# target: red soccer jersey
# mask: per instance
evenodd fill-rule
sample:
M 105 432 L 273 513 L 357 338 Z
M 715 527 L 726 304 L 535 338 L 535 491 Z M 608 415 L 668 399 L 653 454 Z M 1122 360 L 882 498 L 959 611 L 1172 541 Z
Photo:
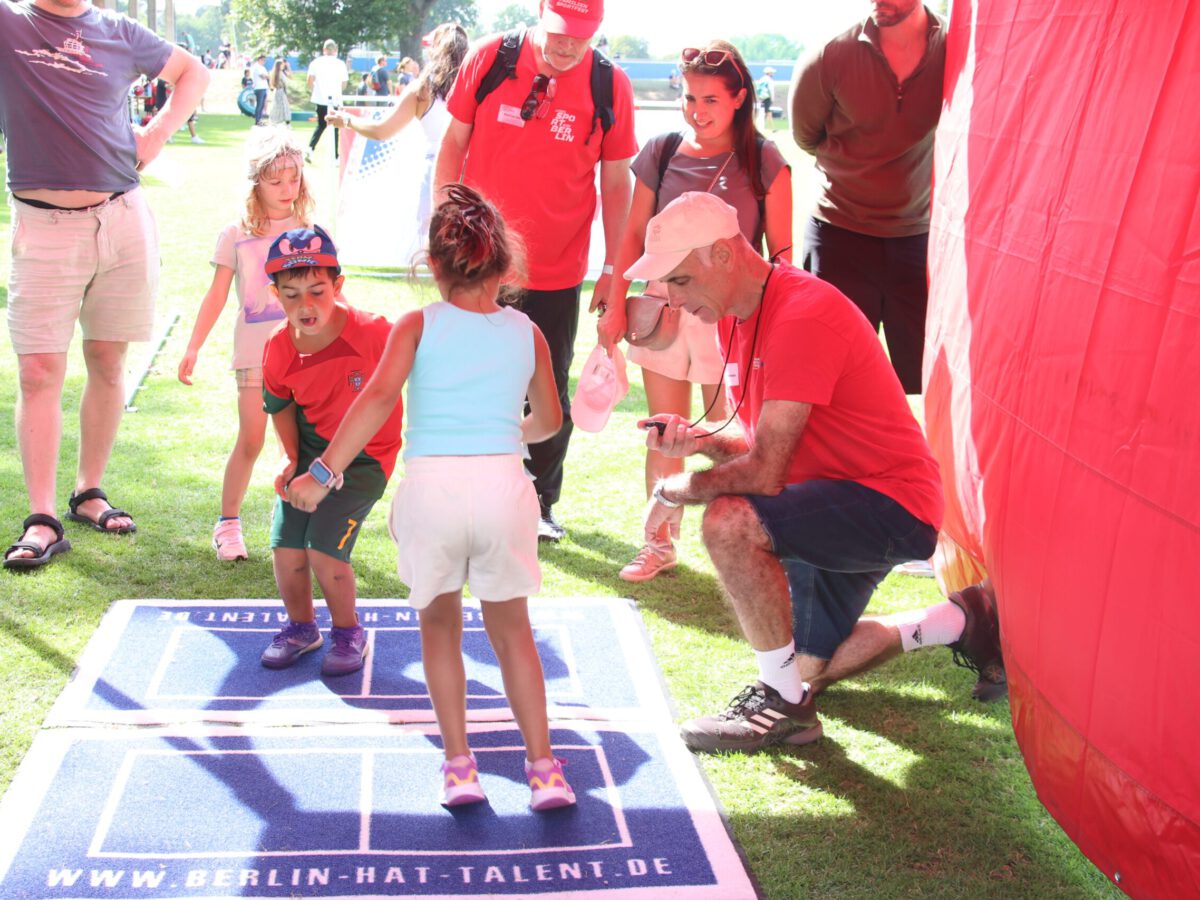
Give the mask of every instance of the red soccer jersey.
M 319 455 L 328 445 L 349 407 L 372 375 L 381 357 L 391 330 L 390 324 L 384 317 L 347 307 L 347 320 L 341 333 L 329 346 L 313 354 L 303 355 L 297 351 L 285 323 L 268 339 L 263 358 L 264 408 L 269 413 L 279 412 L 292 402 L 296 403 L 301 443 Z M 390 478 L 401 444 L 403 405 L 400 401 L 357 459 L 366 456 L 378 462 L 386 477 Z
M 474 94 L 495 57 L 502 36 L 496 35 L 473 47 L 462 66 L 447 101 L 450 113 L 458 120 L 473 126 L 463 179 L 497 205 L 507 225 L 522 236 L 526 246 L 527 287 L 536 290 L 556 290 L 581 284 L 586 274 L 589 238 L 597 203 L 596 166 L 599 161 L 629 159 L 637 153 L 632 90 L 628 75 L 614 65 L 613 104 L 615 123 L 606 135 L 595 122 L 591 89 L 592 49 L 574 68 L 555 76 L 554 94 L 544 118 L 520 119 L 520 111 L 537 74 L 530 35 L 525 36 L 514 79 L 506 79 L 479 105 Z
M 726 386 L 734 405 L 746 394 L 737 415 L 751 445 L 764 400 L 784 400 L 812 404 L 811 413 L 793 453 L 786 479 L 789 484 L 815 479 L 853 480 L 892 498 L 920 520 L 939 528 L 944 506 L 938 467 L 877 336 L 862 313 L 838 289 L 783 261 L 776 266 L 757 312 L 737 326 L 726 374 Z M 728 341 L 736 319 L 728 316 L 719 323 L 722 345 Z M 757 349 L 749 366 L 751 344 L 759 315 Z

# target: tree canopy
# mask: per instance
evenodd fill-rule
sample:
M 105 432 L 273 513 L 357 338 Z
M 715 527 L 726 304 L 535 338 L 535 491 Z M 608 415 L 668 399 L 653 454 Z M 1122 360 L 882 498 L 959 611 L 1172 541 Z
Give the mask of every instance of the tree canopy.
M 267 51 L 277 49 L 298 51 L 303 59 L 318 54 L 325 39 L 334 39 L 343 53 L 358 44 L 384 49 L 421 33 L 422 24 L 439 0 L 305 0 L 232 0 L 232 11 L 245 25 L 253 46 L 246 49 Z
M 645 38 L 631 35 L 621 34 L 612 37 L 609 41 L 609 57 L 618 57 L 628 59 L 645 59 L 650 58 L 648 42 Z
M 503 8 L 497 14 L 492 25 L 492 32 L 504 32 L 522 25 L 533 26 L 538 20 L 537 13 L 524 3 L 514 2 Z

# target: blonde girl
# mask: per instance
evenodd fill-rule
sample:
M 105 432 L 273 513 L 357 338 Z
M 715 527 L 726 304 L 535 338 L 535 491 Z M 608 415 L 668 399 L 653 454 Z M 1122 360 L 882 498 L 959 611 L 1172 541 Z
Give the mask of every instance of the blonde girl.
M 466 582 L 481 600 L 485 628 L 499 662 L 506 694 L 524 739 L 531 808 L 538 811 L 574 804 L 575 798 L 550 745 L 543 673 L 528 614 L 527 597 L 541 587 L 537 552 L 538 502 L 523 466 L 522 445 L 542 441 L 559 430 L 562 418 L 547 344 L 539 329 L 521 312 L 497 303 L 502 281 L 511 280 L 518 265 L 512 242 L 494 207 L 469 186 L 450 185 L 432 217 L 427 258 L 443 300 L 402 317 L 395 325 L 375 374 L 347 414 L 322 459 L 335 474 L 349 464 L 395 406 L 407 381 L 405 477 L 395 493 L 389 525 L 398 549 L 400 579 L 410 587 L 409 603 L 419 611 L 423 665 L 444 748 L 440 800 L 449 807 L 486 800 L 466 734 L 466 679 L 462 653 L 462 591 Z M 290 482 L 289 501 L 302 509 L 314 508 L 328 492 L 307 474 Z
M 179 381 L 191 386 L 196 359 L 226 303 L 231 285 L 235 283 L 238 306 L 234 327 L 233 368 L 238 389 L 238 435 L 224 471 L 220 515 L 213 529 L 212 541 L 218 560 L 228 561 L 248 558 L 240 520 L 240 509 L 256 461 L 264 444 L 267 418 L 262 401 L 262 355 L 267 338 L 285 317 L 284 311 L 268 290 L 269 280 L 263 271 L 267 252 L 274 239 L 288 229 L 311 226 L 313 202 L 304 177 L 303 150 L 286 127 L 270 126 L 252 130 L 249 143 L 245 209 L 242 216 L 219 233 L 213 259 L 214 273 L 212 282 L 200 305 L 188 344 L 178 367 Z

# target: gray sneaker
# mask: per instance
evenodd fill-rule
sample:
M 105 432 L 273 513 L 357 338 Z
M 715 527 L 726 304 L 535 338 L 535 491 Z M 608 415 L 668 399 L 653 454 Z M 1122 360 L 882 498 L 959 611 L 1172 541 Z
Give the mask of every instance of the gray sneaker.
M 746 688 L 730 702 L 729 707 L 721 714 L 688 721 L 681 728 L 681 736 L 689 749 L 701 752 L 741 751 L 751 752 L 779 744 L 802 745 L 818 740 L 822 735 L 822 726 L 816 714 L 811 690 L 806 692 L 800 703 L 788 703 L 772 688 L 760 682 Z
M 262 665 L 268 668 L 277 669 L 289 667 L 302 655 L 318 648 L 322 645 L 323 639 L 315 622 L 299 623 L 292 621 L 277 634 L 261 657 Z
M 324 676 L 340 676 L 354 673 L 362 669 L 368 650 L 366 634 L 360 624 L 351 628 L 331 628 L 330 635 L 333 646 L 325 655 L 321 671 Z

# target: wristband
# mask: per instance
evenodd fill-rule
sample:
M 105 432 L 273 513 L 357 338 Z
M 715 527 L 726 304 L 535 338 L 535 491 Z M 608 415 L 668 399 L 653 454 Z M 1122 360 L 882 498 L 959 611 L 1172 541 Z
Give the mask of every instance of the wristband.
M 674 509 L 679 508 L 683 505 L 681 502 L 673 501 L 665 497 L 663 492 L 664 488 L 664 483 L 660 480 L 656 485 L 652 493 L 652 498 L 660 504 L 669 509 Z
M 335 474 L 320 456 L 313 460 L 308 469 L 308 474 L 321 486 L 327 489 L 335 491 L 341 488 L 344 482 L 344 474 Z
M 609 264 L 605 264 L 602 268 L 602 275 L 612 275 L 614 271 L 613 265 Z

